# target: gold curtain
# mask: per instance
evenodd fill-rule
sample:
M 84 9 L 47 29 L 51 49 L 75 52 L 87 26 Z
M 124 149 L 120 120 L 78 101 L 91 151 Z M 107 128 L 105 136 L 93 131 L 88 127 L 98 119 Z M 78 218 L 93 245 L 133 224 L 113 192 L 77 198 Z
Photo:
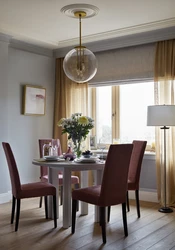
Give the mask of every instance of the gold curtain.
M 164 104 L 175 105 L 175 40 L 169 40 L 167 41 L 158 42 L 156 46 L 155 63 L 154 75 L 155 89 L 155 104 L 161 105 Z M 166 164 L 167 174 L 167 184 L 166 191 L 167 201 L 166 201 L 169 206 L 175 204 L 175 127 L 170 127 L 167 132 L 167 160 Z M 164 171 L 163 166 L 161 166 L 162 157 L 161 154 L 163 146 L 162 143 L 163 131 L 157 127 L 156 130 L 156 161 L 157 179 L 158 199 L 162 205 L 164 202 Z
M 61 128 L 57 126 L 57 122 L 62 118 L 66 118 L 70 117 L 72 113 L 76 113 L 79 112 L 83 114 L 83 115 L 87 115 L 88 109 L 88 85 L 87 83 L 83 84 L 80 84 L 73 82 L 69 79 L 68 79 L 64 73 L 62 65 L 63 65 L 63 58 L 60 58 L 56 59 L 56 71 L 55 92 L 55 100 L 54 121 L 54 138 L 59 138 L 62 146 L 63 152 L 67 152 L 67 135 L 65 134 L 61 135 Z
M 62 118 L 66 118 L 70 117 L 72 113 L 81 113 L 84 115 L 88 115 L 88 83 L 79 84 L 72 81 L 65 76 L 63 69 L 63 58 L 60 58 L 56 59 L 56 70 L 55 91 L 55 100 L 54 121 L 54 138 L 59 138 L 61 143 L 63 153 L 67 151 L 67 135 L 61 133 L 61 128 L 57 126 L 57 122 Z M 79 173 L 75 172 L 73 173 L 79 176 Z

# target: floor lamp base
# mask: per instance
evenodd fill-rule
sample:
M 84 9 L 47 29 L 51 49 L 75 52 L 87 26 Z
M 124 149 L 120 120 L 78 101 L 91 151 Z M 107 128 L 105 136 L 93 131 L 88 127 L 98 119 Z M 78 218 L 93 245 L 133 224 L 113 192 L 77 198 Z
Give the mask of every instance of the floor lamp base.
M 162 207 L 157 211 L 164 213 L 169 213 L 173 212 L 173 209 L 172 209 L 168 207 Z

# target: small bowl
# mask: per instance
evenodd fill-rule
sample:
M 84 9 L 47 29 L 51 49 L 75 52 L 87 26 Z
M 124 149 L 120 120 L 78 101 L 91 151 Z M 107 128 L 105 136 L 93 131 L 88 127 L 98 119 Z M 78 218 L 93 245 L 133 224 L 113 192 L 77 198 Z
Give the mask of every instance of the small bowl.
M 83 155 L 84 158 L 90 158 L 91 157 L 90 153 L 89 155 Z

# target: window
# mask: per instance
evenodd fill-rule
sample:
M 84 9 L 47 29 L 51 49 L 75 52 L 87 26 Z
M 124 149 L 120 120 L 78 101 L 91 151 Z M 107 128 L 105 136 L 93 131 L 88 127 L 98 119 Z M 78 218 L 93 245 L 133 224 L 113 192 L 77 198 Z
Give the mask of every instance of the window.
M 110 143 L 112 140 L 112 123 L 111 116 L 112 112 L 111 97 L 111 87 L 108 87 L 104 86 L 106 87 L 101 87 L 97 88 L 96 93 L 96 129 L 97 143 L 101 142 L 102 143 Z
M 140 83 L 130 84 L 123 84 L 119 86 L 112 86 L 96 87 L 96 119 L 95 117 L 96 130 L 97 144 L 102 143 L 108 144 L 115 143 L 119 141 L 123 143 L 130 142 L 135 139 L 142 140 L 147 140 L 148 144 L 150 145 L 154 142 L 155 138 L 154 127 L 147 127 L 147 106 L 154 105 L 154 84 L 155 83 L 151 82 Z
M 154 84 L 151 82 L 146 82 L 146 83 L 123 85 L 120 86 L 120 137 L 121 141 L 127 141 L 131 142 L 134 139 L 145 139 L 148 141 L 154 140 L 154 127 L 148 127 L 147 124 L 147 106 L 152 105 L 154 105 Z

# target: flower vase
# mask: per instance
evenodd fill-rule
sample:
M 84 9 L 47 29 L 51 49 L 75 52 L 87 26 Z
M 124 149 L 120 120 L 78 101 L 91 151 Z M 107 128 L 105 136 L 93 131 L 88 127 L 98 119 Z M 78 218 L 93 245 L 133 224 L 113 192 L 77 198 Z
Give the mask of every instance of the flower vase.
M 82 141 L 80 140 L 75 140 L 73 143 L 73 150 L 76 155 L 77 158 L 80 158 L 82 154 L 82 149 L 81 145 Z

